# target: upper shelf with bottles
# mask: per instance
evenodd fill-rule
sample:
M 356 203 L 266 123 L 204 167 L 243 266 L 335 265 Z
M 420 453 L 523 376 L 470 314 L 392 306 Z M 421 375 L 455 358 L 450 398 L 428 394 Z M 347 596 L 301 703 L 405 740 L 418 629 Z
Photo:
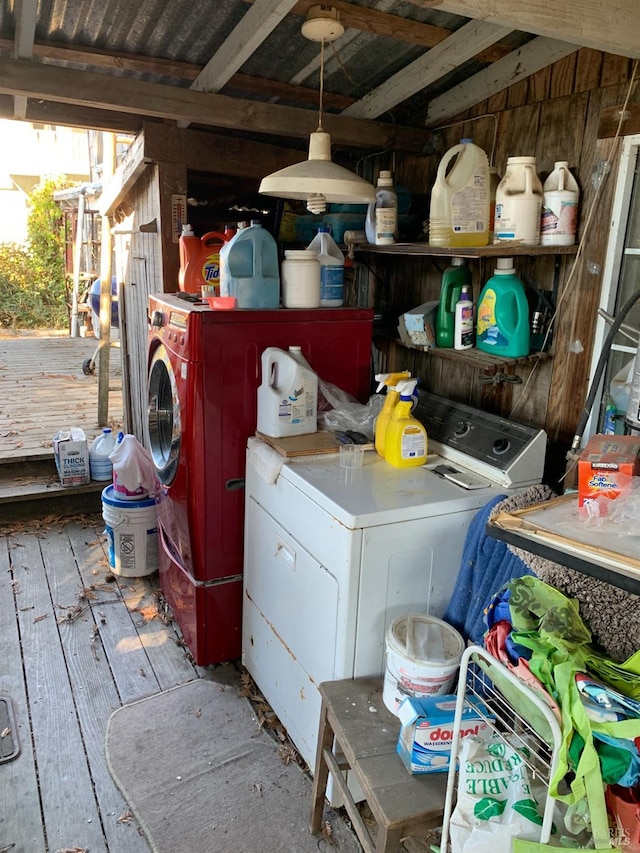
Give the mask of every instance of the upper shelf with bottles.
M 425 242 L 405 243 L 399 243 L 387 245 L 376 245 L 365 243 L 352 245 L 355 252 L 363 252 L 402 255 L 431 256 L 438 257 L 455 257 L 480 258 L 549 255 L 571 255 L 577 252 L 577 244 L 570 246 L 539 246 L 523 245 L 506 242 L 471 248 L 455 247 L 434 247 Z

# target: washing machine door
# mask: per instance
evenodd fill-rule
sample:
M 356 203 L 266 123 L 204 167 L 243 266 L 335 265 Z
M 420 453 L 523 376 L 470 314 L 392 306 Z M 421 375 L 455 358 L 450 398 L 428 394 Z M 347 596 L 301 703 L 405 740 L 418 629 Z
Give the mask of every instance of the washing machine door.
M 149 367 L 148 421 L 151 453 L 161 482 L 166 485 L 170 485 L 176 474 L 180 454 L 181 434 L 181 419 L 177 385 L 174 370 L 168 353 L 164 345 L 160 344 L 153 354 Z

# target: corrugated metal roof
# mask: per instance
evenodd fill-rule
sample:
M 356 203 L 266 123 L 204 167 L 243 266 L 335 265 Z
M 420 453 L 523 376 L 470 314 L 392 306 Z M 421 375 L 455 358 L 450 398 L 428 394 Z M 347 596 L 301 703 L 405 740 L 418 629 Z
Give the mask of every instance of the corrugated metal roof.
M 32 53 L 22 58 L 63 68 L 97 72 L 110 77 L 187 88 L 214 57 L 236 73 L 216 72 L 220 85 L 196 86 L 246 101 L 271 102 L 317 111 L 320 45 L 305 39 L 300 30 L 310 5 L 309 0 L 286 4 L 286 0 L 220 0 L 208 4 L 182 0 L 24 0 L 20 7 L 10 0 L 0 6 L 0 58 L 11 58 L 18 25 L 23 34 L 33 27 Z M 562 43 L 511 27 L 502 29 L 485 21 L 484 42 L 475 49 L 473 38 L 454 38 L 460 28 L 469 27 L 470 19 L 431 8 L 428 0 L 342 0 L 336 3 L 346 27 L 344 35 L 325 49 L 325 112 L 338 112 L 376 91 L 373 119 L 423 128 L 430 103 L 442 93 L 457 93 L 463 86 L 468 100 L 469 84 L 478 72 L 536 38 L 537 51 L 543 56 L 548 46 L 550 64 L 559 57 L 551 48 Z M 59 91 L 39 94 L 36 83 L 25 84 L 26 95 L 42 112 L 44 103 L 73 102 L 74 91 Z M 408 70 L 391 95 L 381 97 L 378 89 L 426 54 L 426 69 Z M 101 94 L 110 90 L 94 84 L 95 97 L 79 92 L 82 78 L 78 78 L 78 102 L 83 107 L 100 108 Z M 234 50 L 228 46 L 252 14 L 255 25 Z M 7 108 L 7 96 L 17 92 L 10 82 L 4 85 L 0 76 L 0 113 Z M 118 114 L 117 128 L 133 123 L 121 104 L 107 106 Z M 242 118 L 234 131 L 251 133 L 250 120 Z M 525 59 L 511 71 L 514 78 L 527 71 Z M 237 53 L 251 36 L 253 48 L 246 55 Z M 265 24 L 272 12 L 280 20 L 272 30 Z M 140 102 L 132 98 L 131 116 L 140 108 Z M 203 125 L 215 125 L 215 116 L 208 115 Z M 9 69 L 19 79 L 24 66 Z M 430 74 L 431 55 L 439 73 Z M 234 62 L 237 55 L 245 57 L 236 70 Z M 428 81 L 421 87 L 420 80 L 429 72 Z M 566 44 L 567 51 L 577 49 L 577 44 Z M 475 95 L 479 101 L 487 94 L 480 91 Z

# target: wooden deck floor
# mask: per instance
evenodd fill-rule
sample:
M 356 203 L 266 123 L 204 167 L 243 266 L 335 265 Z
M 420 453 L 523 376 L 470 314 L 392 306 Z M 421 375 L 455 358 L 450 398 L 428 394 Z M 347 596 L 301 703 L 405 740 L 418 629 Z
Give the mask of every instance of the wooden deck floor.
M 97 345 L 96 338 L 72 338 L 65 336 L 46 336 L 34 335 L 0 339 L 0 463 L 51 457 L 51 440 L 58 431 L 74 426 L 81 427 L 91 441 L 99 431 L 98 416 L 98 385 L 97 366 L 95 375 L 85 375 L 82 369 L 83 361 L 94 357 Z M 120 348 L 112 345 L 110 352 L 109 425 L 117 429 L 121 426 L 123 415 L 121 381 Z
M 102 520 L 99 516 L 82 516 L 53 522 L 30 522 L 0 529 L 0 694 L 11 699 L 22 754 L 0 765 L 0 850 L 15 853 L 54 853 L 59 850 L 98 853 L 149 853 L 149 847 L 111 778 L 105 760 L 103 740 L 109 715 L 119 706 L 200 677 L 214 678 L 224 667 L 200 669 L 191 662 L 170 622 L 165 624 L 157 614 L 156 586 L 152 580 L 119 578 L 108 583 Z

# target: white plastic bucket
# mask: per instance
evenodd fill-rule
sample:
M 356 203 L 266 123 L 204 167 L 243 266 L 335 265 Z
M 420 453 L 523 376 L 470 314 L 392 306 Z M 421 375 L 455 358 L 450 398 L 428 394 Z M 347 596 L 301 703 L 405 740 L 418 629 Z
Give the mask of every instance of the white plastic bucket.
M 129 577 L 140 577 L 152 574 L 158 567 L 158 544 L 156 507 L 154 498 L 139 501 L 121 500 L 114 496 L 113 486 L 109 486 L 102 491 L 102 511 L 108 543 L 109 564 L 114 574 Z
M 426 696 L 447 694 L 452 692 L 464 645 L 463 637 L 449 624 L 437 618 L 423 614 L 411 614 L 396 618 L 388 629 L 386 639 L 386 664 L 383 687 L 383 702 L 392 713 L 396 714 L 400 704 L 406 696 L 421 698 Z

